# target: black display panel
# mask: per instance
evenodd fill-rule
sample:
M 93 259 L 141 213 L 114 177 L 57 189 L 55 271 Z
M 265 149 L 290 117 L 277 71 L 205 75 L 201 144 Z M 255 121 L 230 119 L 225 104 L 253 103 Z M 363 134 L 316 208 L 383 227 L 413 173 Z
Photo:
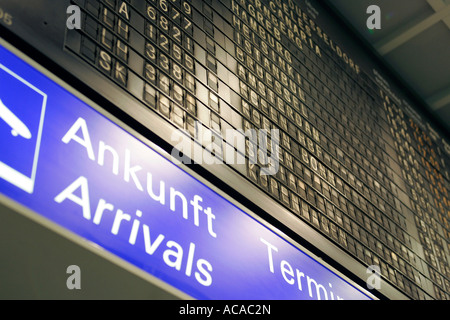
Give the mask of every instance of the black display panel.
M 288 231 L 295 233 L 342 266 L 343 272 L 354 273 L 363 284 L 366 279 L 363 270 L 370 266 L 378 266 L 386 286 L 379 290 L 380 297 L 422 299 L 450 299 L 449 243 L 449 181 L 450 149 L 447 135 L 422 114 L 403 88 L 387 85 L 391 80 L 382 73 L 379 65 L 324 7 L 312 1 L 217 0 L 71 0 L 54 4 L 50 1 L 20 5 L 15 1 L 5 1 L 1 9 L 12 16 L 11 24 L 2 21 L 4 29 L 11 31 L 61 68 L 97 92 L 119 110 L 134 119 L 169 144 L 172 130 L 181 129 L 197 143 L 223 161 L 232 142 L 214 136 L 226 137 L 227 130 L 279 130 L 276 151 L 278 157 L 276 175 L 265 175 L 264 170 L 271 164 L 265 159 L 250 161 L 256 150 L 247 136 L 244 165 L 230 163 L 217 166 L 200 165 L 216 178 L 231 177 L 225 183 L 277 221 Z M 76 4 L 81 10 L 81 29 L 66 29 L 66 7 Z M 268 134 L 267 145 L 275 144 L 275 138 Z M 212 134 L 198 136 L 205 131 Z

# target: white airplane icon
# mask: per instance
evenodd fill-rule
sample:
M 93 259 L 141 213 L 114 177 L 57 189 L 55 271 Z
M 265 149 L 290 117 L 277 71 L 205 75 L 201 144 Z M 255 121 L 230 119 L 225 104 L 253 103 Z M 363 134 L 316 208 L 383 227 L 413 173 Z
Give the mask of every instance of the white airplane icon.
M 30 139 L 32 137 L 31 133 L 25 124 L 13 113 L 6 107 L 0 99 L 0 118 L 4 120 L 11 128 L 11 133 L 14 137 L 19 135 L 26 139 Z

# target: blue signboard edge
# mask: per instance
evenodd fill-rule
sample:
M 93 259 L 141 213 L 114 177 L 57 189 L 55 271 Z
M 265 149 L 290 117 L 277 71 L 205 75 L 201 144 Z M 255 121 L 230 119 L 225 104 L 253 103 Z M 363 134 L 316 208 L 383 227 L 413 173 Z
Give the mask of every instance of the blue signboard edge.
M 123 130 L 155 152 L 156 154 L 180 169 L 191 178 L 195 180 L 218 195 L 234 207 L 271 232 L 282 239 L 286 243 L 294 247 L 308 257 L 322 266 L 328 271 L 345 282 L 370 299 L 378 299 L 363 288 L 355 284 L 344 275 L 334 268 L 323 262 L 317 257 L 299 244 L 276 227 L 272 226 L 260 217 L 209 182 L 182 164 L 177 164 L 172 161 L 166 151 L 149 140 L 120 120 L 108 113 L 94 102 L 75 89 L 1 38 L 0 39 L 0 45 L 58 85 L 84 103 L 97 113 Z M 45 227 L 97 254 L 142 277 L 183 298 L 192 298 L 184 292 L 137 267 L 131 263 L 105 249 L 94 242 L 90 241 L 67 229 L 61 226 L 44 216 L 10 198 L 0 194 L 0 202 L 6 205 Z

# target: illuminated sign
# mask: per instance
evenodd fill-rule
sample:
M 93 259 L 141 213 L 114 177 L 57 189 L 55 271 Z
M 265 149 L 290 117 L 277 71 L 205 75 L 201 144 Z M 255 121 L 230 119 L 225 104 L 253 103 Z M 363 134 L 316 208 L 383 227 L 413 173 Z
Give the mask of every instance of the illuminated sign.
M 369 299 L 367 295 L 250 215 L 174 164 L 143 142 L 127 132 L 81 100 L 4 48 L 0 46 L 0 142 L 0 193 L 10 198 L 83 238 L 92 242 L 124 260 L 193 297 L 199 299 Z

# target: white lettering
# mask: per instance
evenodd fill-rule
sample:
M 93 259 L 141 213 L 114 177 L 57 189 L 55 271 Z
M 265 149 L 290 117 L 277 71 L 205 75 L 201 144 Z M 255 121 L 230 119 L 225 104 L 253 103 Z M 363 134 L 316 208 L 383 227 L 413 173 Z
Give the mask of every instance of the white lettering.
M 54 199 L 57 203 L 61 203 L 67 199 L 82 207 L 83 217 L 88 220 L 91 220 L 91 215 L 89 197 L 88 182 L 85 177 L 81 176 L 71 184 L 58 195 Z M 79 189 L 81 190 L 81 197 L 75 196 L 74 192 Z
M 92 145 L 87 126 L 86 121 L 81 117 L 77 119 L 77 120 L 62 139 L 62 141 L 66 144 L 73 140 L 81 145 L 86 148 L 88 155 L 89 159 L 95 161 L 95 157 Z M 82 134 L 83 138 L 81 138 L 75 134 L 81 129 Z

